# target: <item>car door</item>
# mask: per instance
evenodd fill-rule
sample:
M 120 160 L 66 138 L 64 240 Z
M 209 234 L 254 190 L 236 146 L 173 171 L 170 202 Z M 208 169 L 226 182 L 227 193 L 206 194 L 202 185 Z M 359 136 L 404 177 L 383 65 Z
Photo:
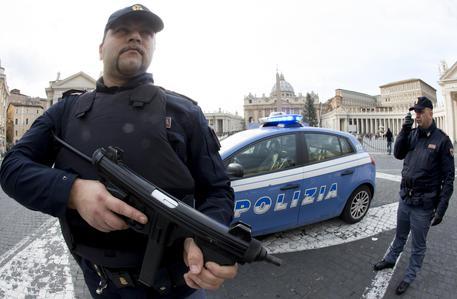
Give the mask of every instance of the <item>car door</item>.
M 232 178 L 232 186 L 235 192 L 234 222 L 240 220 L 252 226 L 253 235 L 265 234 L 297 226 L 299 196 L 302 185 L 303 174 L 300 165 L 303 161 L 297 160 L 297 138 L 295 133 L 275 135 L 253 143 L 240 150 L 226 160 L 224 164 L 237 163 L 243 166 L 244 174 L 242 178 Z
M 351 177 L 355 171 L 350 164 L 350 160 L 348 157 L 348 145 L 343 137 L 335 134 L 316 132 L 307 132 L 303 135 L 305 140 L 305 148 L 304 152 L 306 161 L 306 165 L 304 169 L 303 195 L 300 207 L 298 224 L 302 225 L 312 223 L 338 216 L 341 212 L 351 191 Z

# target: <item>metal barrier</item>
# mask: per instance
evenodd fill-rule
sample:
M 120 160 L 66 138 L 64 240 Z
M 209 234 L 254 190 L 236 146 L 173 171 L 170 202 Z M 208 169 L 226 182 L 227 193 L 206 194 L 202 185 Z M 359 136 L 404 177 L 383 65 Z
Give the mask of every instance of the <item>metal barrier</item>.
M 386 138 L 368 138 L 364 137 L 361 141 L 359 138 L 359 140 L 363 146 L 366 151 L 372 153 L 380 153 L 387 154 L 387 142 Z M 393 154 L 393 149 L 395 141 L 395 138 L 392 144 L 392 149 L 391 154 Z

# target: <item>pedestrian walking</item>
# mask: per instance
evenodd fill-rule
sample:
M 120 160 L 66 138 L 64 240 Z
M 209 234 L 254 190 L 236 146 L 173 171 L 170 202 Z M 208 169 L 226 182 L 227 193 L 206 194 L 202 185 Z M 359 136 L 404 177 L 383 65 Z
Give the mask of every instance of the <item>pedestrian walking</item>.
M 138 278 L 148 237 L 129 228 L 121 216 L 130 218 L 142 224 L 155 219 L 147 219 L 143 213 L 110 194 L 100 181 L 93 166 L 82 161 L 53 138 L 53 133 L 87 155 L 91 155 L 97 148 L 113 145 L 123 149 L 123 163 L 161 188 L 221 223 L 228 225 L 233 217 L 233 191 L 218 152 L 219 143 L 197 104 L 186 97 L 154 85 L 152 74 L 146 72 L 151 62 L 157 34 L 164 28 L 163 20 L 143 5 L 137 4 L 116 11 L 109 17 L 99 49 L 100 58 L 103 62 L 103 75 L 97 82 L 95 91 L 86 93 L 68 92 L 35 121 L 31 128 L 4 157 L 0 173 L 1 185 L 7 194 L 28 208 L 46 213 L 59 218 L 66 243 L 82 270 L 91 295 L 95 298 L 205 298 L 204 289 L 218 289 L 225 279 L 233 278 L 237 272 L 237 265 L 222 266 L 213 262 L 206 262 L 202 252 L 192 238 L 182 238 L 173 243 L 166 251 L 152 287 L 143 286 Z
M 387 127 L 387 131 L 385 135 L 383 136 L 386 137 L 387 145 L 387 151 L 388 155 L 391 155 L 392 145 L 393 139 L 393 135 L 389 127 L 388 129 Z
M 441 130 L 437 128 L 433 116 L 433 103 L 426 97 L 419 97 L 414 106 L 409 109 L 414 110 L 416 114 L 415 118 L 418 128 L 412 129 L 413 121 L 410 113 L 406 116 L 402 128 L 394 145 L 394 156 L 398 159 L 404 159 L 400 192 L 400 198 L 397 216 L 397 224 L 395 237 L 387 253 L 381 261 L 374 265 L 374 270 L 378 271 L 387 268 L 393 268 L 406 243 L 409 234 L 411 234 L 411 254 L 408 267 L 401 282 L 396 289 L 396 294 L 403 294 L 414 280 L 422 265 L 426 249 L 426 238 L 430 227 L 441 223 L 447 209 L 450 198 L 453 192 L 453 187 L 455 172 L 454 165 L 453 146 L 448 136 Z

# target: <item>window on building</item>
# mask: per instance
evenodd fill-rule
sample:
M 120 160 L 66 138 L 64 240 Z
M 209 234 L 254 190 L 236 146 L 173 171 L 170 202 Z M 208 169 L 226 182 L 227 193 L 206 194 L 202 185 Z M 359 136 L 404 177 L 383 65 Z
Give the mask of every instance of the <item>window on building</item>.
M 15 125 L 19 124 L 18 123 L 18 119 L 15 119 Z
M 26 118 L 26 125 L 28 125 L 28 118 Z
M 15 134 L 16 138 L 18 135 L 18 131 L 16 129 Z

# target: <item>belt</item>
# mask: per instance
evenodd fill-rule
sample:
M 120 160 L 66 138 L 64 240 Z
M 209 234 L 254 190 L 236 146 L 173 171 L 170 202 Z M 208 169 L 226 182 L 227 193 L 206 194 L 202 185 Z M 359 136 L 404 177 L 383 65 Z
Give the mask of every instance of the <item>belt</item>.
M 418 207 L 422 207 L 424 204 L 423 199 L 413 198 L 409 196 L 407 197 L 403 199 L 406 204 L 412 206 Z
M 102 294 L 104 290 L 107 286 L 110 281 L 116 288 L 135 287 L 141 286 L 139 280 L 139 274 L 138 269 L 116 269 L 110 268 L 95 264 L 92 264 L 97 273 L 100 278 L 99 287 L 95 290 L 98 295 Z M 168 294 L 172 286 L 166 270 L 164 269 L 160 269 L 157 278 L 152 287 L 155 291 L 161 295 Z
M 412 187 L 412 188 L 405 186 L 403 186 L 403 187 L 408 195 L 411 196 L 412 194 L 423 193 L 421 194 L 427 193 L 439 192 L 439 188 L 431 187 Z

